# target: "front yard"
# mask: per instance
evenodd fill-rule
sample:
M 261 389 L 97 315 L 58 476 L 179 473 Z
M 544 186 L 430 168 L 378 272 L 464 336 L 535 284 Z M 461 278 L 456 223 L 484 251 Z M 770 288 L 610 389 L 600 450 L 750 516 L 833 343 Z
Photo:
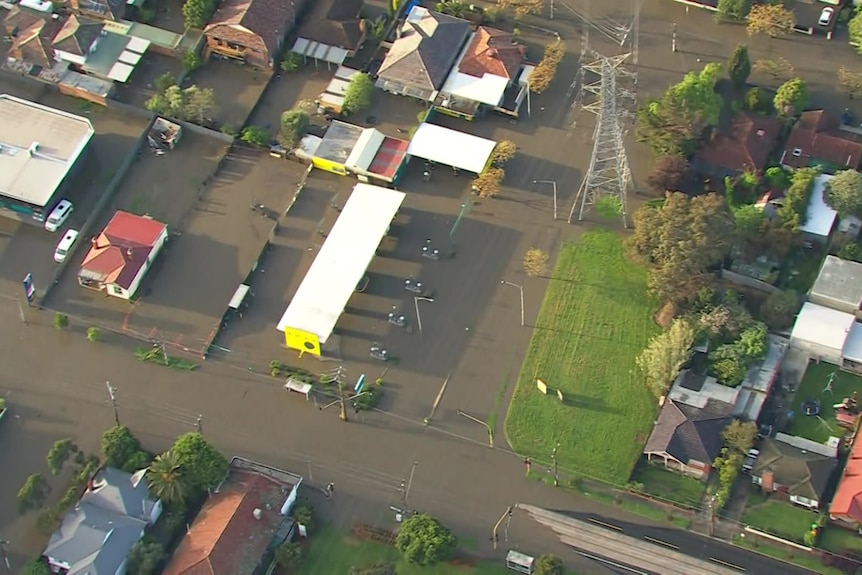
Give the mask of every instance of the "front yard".
M 804 535 L 818 519 L 817 513 L 795 506 L 789 502 L 766 498 L 758 494 L 753 494 L 749 500 L 749 504 L 742 517 L 742 523 L 756 529 L 797 543 L 802 544 Z
M 646 271 L 624 259 L 622 239 L 606 230 L 585 233 L 579 243 L 566 245 L 562 249 L 542 306 L 510 406 L 506 423 L 506 435 L 514 450 L 549 463 L 554 446 L 558 444 L 557 460 L 564 471 L 593 477 L 618 484 L 626 483 L 641 452 L 655 417 L 657 406 L 635 368 L 635 358 L 659 330 L 651 318 L 656 304 L 646 295 Z M 547 396 L 537 390 L 537 377 L 548 385 Z M 564 402 L 557 399 L 557 389 L 563 393 Z
M 836 423 L 833 405 L 841 402 L 843 398 L 848 397 L 855 391 L 862 392 L 862 377 L 845 372 L 830 364 L 822 363 L 809 365 L 797 390 L 792 409 L 794 414 L 790 430 L 791 434 L 824 443 L 832 436 L 843 436 L 847 431 Z M 815 401 L 820 403 L 820 417 L 805 415 L 803 404 L 808 401 Z M 835 375 L 832 386 L 832 394 L 824 391 L 830 376 L 834 371 Z
M 638 465 L 632 477 L 632 482 L 643 484 L 643 492 L 659 499 L 679 504 L 686 507 L 700 507 L 706 487 L 706 483 L 693 478 L 662 469 L 656 465 L 641 461 Z

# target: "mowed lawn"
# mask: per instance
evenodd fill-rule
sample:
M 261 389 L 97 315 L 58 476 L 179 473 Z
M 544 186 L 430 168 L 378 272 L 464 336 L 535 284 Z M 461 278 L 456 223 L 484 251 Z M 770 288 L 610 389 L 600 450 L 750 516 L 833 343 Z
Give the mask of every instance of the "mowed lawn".
M 659 330 L 652 320 L 657 305 L 646 295 L 646 271 L 624 259 L 622 239 L 609 231 L 593 231 L 584 235 L 580 242 L 563 246 L 542 307 L 508 412 L 505 431 L 514 450 L 549 463 L 554 445 L 559 444 L 557 459 L 562 470 L 621 484 L 628 481 L 650 431 L 657 412 L 657 402 L 647 390 L 635 365 L 635 358 Z M 537 391 L 536 378 L 542 379 L 548 385 L 548 396 Z M 558 400 L 556 389 L 563 391 L 564 403 Z
M 845 397 L 850 397 L 854 391 L 862 394 L 862 377 L 841 370 L 837 367 L 826 363 L 810 363 L 796 392 L 793 404 L 793 418 L 790 430 L 792 434 L 819 442 L 824 443 L 832 436 L 842 437 L 848 431 L 836 423 L 834 405 L 842 402 Z M 805 415 L 803 404 L 808 401 L 820 402 L 820 417 Z M 832 393 L 824 392 L 830 377 L 834 372 Z

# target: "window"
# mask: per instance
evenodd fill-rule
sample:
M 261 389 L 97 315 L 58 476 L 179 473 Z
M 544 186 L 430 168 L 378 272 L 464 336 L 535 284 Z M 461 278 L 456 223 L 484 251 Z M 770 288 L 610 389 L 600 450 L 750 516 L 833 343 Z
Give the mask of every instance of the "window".
M 802 149 L 800 148 L 794 148 L 792 152 L 792 155 L 796 157 L 800 157 L 802 154 Z
M 111 287 L 113 292 L 116 295 L 122 296 L 123 294 L 123 289 L 120 287 L 115 285 Z

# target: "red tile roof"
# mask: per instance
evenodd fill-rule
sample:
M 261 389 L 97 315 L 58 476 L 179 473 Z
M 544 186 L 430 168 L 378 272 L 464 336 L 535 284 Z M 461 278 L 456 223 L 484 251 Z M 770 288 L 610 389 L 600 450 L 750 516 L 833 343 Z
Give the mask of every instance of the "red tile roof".
M 738 113 L 732 120 L 730 130 L 716 132 L 712 139 L 700 149 L 696 156 L 699 161 L 733 171 L 739 172 L 764 170 L 770 153 L 775 146 L 781 127 L 781 122 L 774 118 Z
M 857 438 L 852 447 L 844 470 L 829 510 L 830 515 L 847 519 L 862 523 L 862 440 Z
M 274 57 L 283 39 L 293 26 L 296 15 L 304 5 L 306 0 L 224 0 L 204 30 L 206 35 L 238 44 L 243 47 L 260 50 L 264 60 L 268 61 Z
M 409 142 L 391 137 L 386 137 L 374 157 L 368 171 L 372 173 L 381 175 L 389 179 L 395 178 L 394 177 L 401 166 L 405 158 Z
M 480 26 L 477 30 L 459 66 L 459 72 L 479 78 L 486 74 L 512 79 L 517 75 L 525 58 L 525 47 L 514 43 L 512 35 L 501 30 Z
M 102 232 L 92 240 L 92 246 L 82 262 L 81 270 L 95 276 L 100 276 L 100 281 L 105 284 L 116 284 L 123 288 L 128 289 L 147 259 L 157 241 L 166 228 L 166 224 L 141 216 L 121 211 L 117 211 Z
M 62 21 L 38 19 L 24 30 L 19 30 L 14 38 L 8 54 L 15 59 L 46 68 L 50 68 L 54 64 L 52 42 L 53 38 L 62 25 Z
M 829 116 L 823 109 L 803 112 L 789 136 L 782 159 L 782 164 L 796 168 L 809 166 L 812 161 L 818 161 L 855 170 L 862 160 L 862 144 L 838 132 L 838 120 Z M 799 150 L 799 154 L 794 154 L 794 150 Z
M 259 562 L 282 518 L 279 514 L 280 508 L 287 496 L 283 485 L 256 473 L 233 470 L 227 484 L 207 501 L 176 550 L 162 575 L 251 575 Z M 256 519 L 253 513 L 257 509 L 261 510 L 261 519 Z

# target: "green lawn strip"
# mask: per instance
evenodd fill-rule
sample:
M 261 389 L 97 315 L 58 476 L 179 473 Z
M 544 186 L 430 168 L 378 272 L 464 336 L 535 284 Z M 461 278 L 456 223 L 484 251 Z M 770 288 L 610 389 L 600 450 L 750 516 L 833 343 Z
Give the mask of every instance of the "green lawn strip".
M 656 305 L 646 294 L 646 271 L 625 260 L 621 238 L 607 231 L 594 231 L 584 235 L 579 243 L 566 245 L 562 249 L 535 328 L 507 415 L 506 434 L 513 449 L 542 461 L 550 461 L 553 445 L 560 444 L 557 457 L 561 470 L 600 479 L 620 485 L 627 483 L 654 421 L 657 407 L 635 368 L 635 359 L 651 337 L 660 331 L 651 318 Z M 536 378 L 544 379 L 550 389 L 547 396 L 536 390 Z M 556 389 L 562 390 L 565 402 L 559 403 Z
M 830 567 L 824 566 L 819 558 L 814 554 L 803 551 L 792 551 L 786 548 L 775 545 L 762 542 L 753 542 L 750 535 L 744 538 L 736 537 L 733 542 L 737 546 L 752 550 L 766 556 L 790 563 L 813 571 L 822 575 L 843 575 L 840 570 Z
M 811 525 L 817 521 L 818 517 L 816 513 L 794 506 L 788 502 L 776 501 L 767 502 L 748 506 L 743 514 L 742 523 L 756 529 L 802 545 L 804 534 L 811 529 Z
M 496 564 L 481 562 L 472 567 L 461 566 L 445 563 L 430 567 L 422 567 L 410 564 L 403 560 L 398 552 L 394 547 L 379 542 L 359 540 L 340 531 L 333 526 L 327 524 L 312 535 L 296 575 L 346 574 L 352 566 L 361 567 L 378 562 L 390 562 L 394 564 L 399 575 L 505 575 L 511 572 L 506 569 L 504 564 Z
M 643 489 L 645 493 L 666 501 L 673 502 L 687 507 L 700 508 L 707 483 L 705 483 L 694 478 L 671 472 L 642 461 L 638 465 L 631 481 L 643 484 Z
M 836 554 L 842 554 L 846 551 L 851 550 L 855 552 L 862 552 L 862 539 L 854 531 L 831 525 L 827 525 L 821 533 L 819 538 L 818 547 Z
M 811 363 L 808 367 L 802 381 L 797 389 L 792 409 L 794 413 L 790 434 L 825 443 L 830 436 L 843 436 L 846 432 L 845 428 L 839 427 L 835 419 L 835 411 L 833 405 L 841 402 L 843 398 L 848 397 L 855 391 L 862 392 L 862 377 L 857 376 L 840 370 L 836 367 L 825 363 L 817 364 Z M 807 400 L 819 401 L 821 406 L 820 417 L 829 425 L 824 425 L 818 417 L 806 416 L 802 409 L 802 404 Z M 823 393 L 831 373 L 835 372 L 832 388 L 832 394 Z

